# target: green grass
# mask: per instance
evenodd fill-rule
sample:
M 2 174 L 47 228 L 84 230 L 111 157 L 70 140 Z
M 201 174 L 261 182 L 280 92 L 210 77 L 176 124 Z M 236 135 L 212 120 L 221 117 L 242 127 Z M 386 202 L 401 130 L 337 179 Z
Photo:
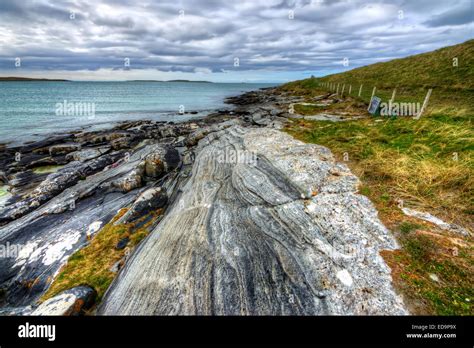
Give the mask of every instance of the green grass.
M 474 315 L 474 310 L 472 304 L 474 297 L 474 290 L 472 286 L 473 263 L 472 252 L 472 247 L 461 248 L 457 257 L 452 254 L 453 247 L 446 238 L 434 238 L 429 235 L 422 234 L 415 232 L 423 226 L 415 227 L 411 225 L 408 231 L 404 230 L 400 239 L 403 248 L 392 253 L 384 252 L 383 254 L 392 269 L 392 273 L 395 281 L 407 298 L 414 302 L 422 303 L 424 307 L 420 314 L 457 315 Z M 433 280 L 429 275 L 435 275 L 439 280 Z M 402 230 L 408 226 L 401 226 Z
M 472 226 L 473 222 L 472 208 L 474 193 L 473 157 L 474 147 L 474 130 L 469 121 L 463 118 L 432 117 L 418 120 L 400 118 L 396 119 L 385 119 L 381 118 L 382 122 L 376 122 L 372 119 L 341 122 L 297 120 L 286 130 L 300 140 L 327 146 L 341 159 L 346 155 L 358 176 L 372 186 L 377 186 L 379 192 L 391 197 L 393 201 L 400 199 L 413 206 L 423 208 L 467 226 Z
M 422 227 L 422 225 L 415 223 L 413 223 L 408 221 L 404 221 L 399 225 L 400 231 L 401 233 L 406 234 L 418 229 Z

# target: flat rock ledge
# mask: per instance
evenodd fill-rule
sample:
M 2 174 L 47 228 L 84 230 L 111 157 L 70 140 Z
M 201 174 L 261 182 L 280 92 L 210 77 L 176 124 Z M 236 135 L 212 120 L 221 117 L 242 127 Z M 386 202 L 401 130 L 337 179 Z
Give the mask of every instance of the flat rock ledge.
M 337 163 L 328 149 L 317 145 L 305 144 L 278 130 L 267 128 L 245 128 L 238 125 L 206 135 L 199 141 L 190 177 L 160 223 L 132 256 L 111 286 L 97 312 L 102 315 L 398 315 L 409 314 L 392 287 L 390 270 L 380 255 L 380 250 L 397 248 L 394 238 L 378 219 L 376 209 L 366 197 L 357 193 L 358 180 L 345 165 Z

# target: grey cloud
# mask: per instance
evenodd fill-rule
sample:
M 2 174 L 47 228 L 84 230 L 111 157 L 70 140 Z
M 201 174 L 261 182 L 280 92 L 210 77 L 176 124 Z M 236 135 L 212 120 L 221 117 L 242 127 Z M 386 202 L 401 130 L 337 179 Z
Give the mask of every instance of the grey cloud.
M 132 19 L 128 17 L 124 17 L 118 18 L 107 16 L 95 16 L 91 18 L 91 20 L 94 24 L 101 26 L 113 27 L 126 28 L 133 28 L 135 24 L 135 23 Z
M 469 1 L 463 4 L 463 6 L 457 7 L 444 12 L 441 14 L 433 16 L 433 18 L 423 23 L 429 27 L 450 26 L 454 26 L 461 25 L 474 22 L 474 1 Z
M 438 48 L 473 38 L 466 5 L 471 1 L 460 1 L 451 4 L 444 1 L 422 0 L 416 1 L 400 0 L 329 0 L 319 3 L 315 0 L 282 0 L 225 2 L 216 0 L 160 1 L 113 0 L 81 1 L 26 0 L 22 2 L 11 0 L 0 0 L 0 69 L 11 69 L 15 57 L 22 57 L 26 67 L 41 70 L 68 70 L 123 69 L 123 60 L 126 56 L 132 60 L 132 69 L 153 69 L 190 72 L 209 69 L 214 72 L 252 70 L 279 71 L 326 71 L 346 69 L 340 63 L 344 57 L 348 57 L 353 67 Z M 404 11 L 406 19 L 400 21 L 397 16 L 399 9 Z M 237 70 L 232 64 L 235 57 L 240 58 L 240 66 Z M 69 20 L 70 11 L 76 12 L 76 20 Z M 290 9 L 294 11 L 294 20 L 288 17 Z M 184 17 L 179 16 L 179 10 L 184 10 Z

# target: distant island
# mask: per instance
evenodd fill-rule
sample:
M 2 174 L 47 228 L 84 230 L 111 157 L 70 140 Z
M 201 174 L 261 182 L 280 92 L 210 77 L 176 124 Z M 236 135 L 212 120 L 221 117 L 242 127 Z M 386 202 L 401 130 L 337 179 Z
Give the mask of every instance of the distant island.
M 209 81 L 200 81 L 184 80 L 170 80 L 165 82 L 186 82 L 201 83 L 213 83 Z
M 72 80 L 60 79 L 56 79 L 36 78 L 14 77 L 0 77 L 0 82 L 3 81 L 8 81 L 6 82 L 15 81 L 42 81 L 61 82 L 68 82 Z M 203 81 L 181 80 L 171 80 L 167 81 L 153 80 L 128 80 L 124 82 L 175 82 L 196 83 L 212 83 L 214 82 L 207 81 Z
M 166 81 L 154 80 L 128 80 L 125 82 L 177 82 L 194 83 L 212 83 L 214 82 L 207 81 L 203 81 L 185 80 L 170 80 Z
M 38 78 L 34 78 L 16 77 L 0 77 L 0 81 L 9 81 L 7 82 L 14 81 L 57 81 L 68 81 L 70 80 L 58 79 L 54 79 Z

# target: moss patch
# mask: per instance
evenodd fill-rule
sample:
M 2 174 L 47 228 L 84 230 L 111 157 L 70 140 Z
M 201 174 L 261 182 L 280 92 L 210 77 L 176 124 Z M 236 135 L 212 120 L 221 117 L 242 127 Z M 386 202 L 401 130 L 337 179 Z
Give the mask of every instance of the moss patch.
M 8 187 L 6 186 L 0 186 L 0 197 L 2 197 L 7 195 L 10 193 L 7 190 Z
M 49 165 L 47 166 L 42 166 L 34 168 L 33 171 L 36 174 L 41 174 L 54 173 L 58 171 L 59 169 L 63 167 L 63 165 Z

